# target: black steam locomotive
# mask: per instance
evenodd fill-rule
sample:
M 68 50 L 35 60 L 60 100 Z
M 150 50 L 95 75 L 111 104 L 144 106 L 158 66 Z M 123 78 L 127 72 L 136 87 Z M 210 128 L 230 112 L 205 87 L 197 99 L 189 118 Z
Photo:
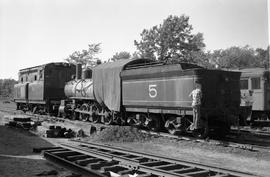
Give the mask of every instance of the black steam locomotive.
M 172 64 L 157 63 L 147 59 L 127 59 L 101 64 L 92 69 L 87 69 L 82 72 L 81 65 L 76 65 L 76 78 L 71 80 L 71 76 L 75 74 L 75 66 L 64 63 L 53 63 L 26 69 L 20 70 L 19 75 L 20 84 L 15 85 L 15 99 L 18 109 L 28 110 L 34 112 L 56 114 L 63 117 L 107 124 L 126 124 L 140 126 L 155 131 L 165 129 L 172 134 L 187 132 L 192 132 L 197 136 L 203 137 L 207 135 L 208 131 L 212 129 L 219 130 L 223 132 L 229 129 L 231 125 L 236 123 L 239 115 L 240 95 L 240 73 L 238 72 L 215 70 L 210 70 L 191 64 L 186 63 Z M 190 93 L 194 88 L 197 81 L 201 82 L 202 90 L 201 121 L 201 130 L 191 131 L 190 127 L 193 121 Z

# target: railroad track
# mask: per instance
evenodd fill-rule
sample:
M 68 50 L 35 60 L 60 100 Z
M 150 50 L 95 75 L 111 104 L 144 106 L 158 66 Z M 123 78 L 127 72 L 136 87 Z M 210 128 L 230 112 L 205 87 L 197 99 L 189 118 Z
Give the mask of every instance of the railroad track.
M 232 127 L 231 130 L 231 132 L 235 134 L 242 133 L 247 133 L 252 134 L 256 136 L 263 137 L 270 137 L 270 133 L 269 131 L 257 130 L 259 129 L 255 130 L 251 129 L 250 127 L 248 128 L 239 128 L 239 129 L 236 127 Z
M 232 138 L 228 137 L 221 139 L 223 140 L 209 139 L 200 139 L 188 136 L 171 135 L 171 134 L 160 132 L 154 132 L 150 131 L 140 130 L 140 132 L 147 134 L 153 135 L 161 137 L 165 137 L 178 140 L 191 141 L 205 143 L 211 144 L 217 146 L 222 146 L 238 148 L 251 151 L 263 151 L 270 152 L 270 144 L 268 144 L 261 142 L 261 145 L 259 145 L 255 142 L 250 141 L 250 142 L 243 140 L 240 140 L 236 138 Z
M 234 129 L 233 128 L 232 133 L 233 135 L 228 137 L 228 136 L 222 139 L 216 140 L 218 139 L 212 139 L 214 138 L 204 140 L 188 136 L 182 135 L 181 136 L 177 135 L 172 135 L 168 133 L 160 132 L 155 132 L 143 130 L 139 130 L 143 133 L 154 135 L 167 138 L 190 141 L 201 142 L 207 143 L 220 146 L 226 146 L 243 149 L 245 150 L 256 151 L 265 151 L 270 152 L 270 141 L 256 141 L 244 140 L 238 137 L 239 133 L 241 134 L 252 133 L 249 131 L 244 131 L 240 130 L 239 132 Z M 39 115 L 31 113 L 24 113 L 24 112 L 13 109 L 7 108 L 0 108 L 0 112 L 1 111 L 13 114 L 21 114 L 34 117 L 36 120 L 40 121 L 44 121 L 48 119 L 51 120 L 64 121 L 72 123 L 75 121 L 67 119 L 46 115 Z M 110 127 L 110 125 L 98 124 L 99 126 L 106 127 Z M 264 134 L 263 138 L 270 138 L 270 132 L 268 137 Z M 97 124 L 89 122 L 89 125 L 97 125 Z
M 153 154 L 144 153 L 106 145 L 94 143 L 87 143 L 79 141 L 75 141 L 75 144 L 71 145 L 67 144 L 61 144 L 61 147 L 56 147 L 48 149 L 43 152 L 45 158 L 54 162 L 59 163 L 72 169 L 75 171 L 87 176 L 113 176 L 111 175 L 117 176 L 132 175 L 138 177 L 162 176 L 169 177 L 193 177 L 197 176 L 204 177 L 241 177 L 245 176 L 246 177 L 255 176 L 254 174 L 228 169 L 210 166 L 208 165 L 195 163 L 193 162 L 170 158 Z

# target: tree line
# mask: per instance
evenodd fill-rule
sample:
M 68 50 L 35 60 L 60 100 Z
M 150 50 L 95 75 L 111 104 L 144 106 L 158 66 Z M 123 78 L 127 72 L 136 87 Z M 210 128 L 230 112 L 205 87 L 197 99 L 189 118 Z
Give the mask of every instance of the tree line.
M 18 82 L 13 79 L 0 79 L 0 96 L 1 98 L 6 97 L 4 98 L 9 98 L 13 97 L 14 91 L 14 85 Z
M 269 67 L 268 54 L 269 56 L 269 48 L 264 49 L 262 48 L 258 48 L 254 49 L 248 45 L 244 46 L 233 46 L 226 49 L 221 49 L 210 51 L 205 51 L 205 46 L 203 33 L 193 33 L 193 28 L 189 21 L 189 17 L 185 15 L 175 16 L 170 15 L 160 24 L 148 29 L 143 29 L 140 35 L 141 39 L 139 40 L 134 40 L 134 44 L 138 50 L 131 54 L 129 52 L 123 51 L 118 52 L 104 62 L 116 61 L 120 59 L 139 58 L 147 58 L 168 63 L 176 63 L 183 62 L 194 63 L 207 68 L 223 68 L 232 69 L 254 67 Z M 101 43 L 97 44 L 89 44 L 87 50 L 77 51 L 68 56 L 65 60 L 71 63 L 75 63 L 79 62 L 86 66 L 94 66 L 97 60 L 101 60 L 96 55 L 101 52 Z

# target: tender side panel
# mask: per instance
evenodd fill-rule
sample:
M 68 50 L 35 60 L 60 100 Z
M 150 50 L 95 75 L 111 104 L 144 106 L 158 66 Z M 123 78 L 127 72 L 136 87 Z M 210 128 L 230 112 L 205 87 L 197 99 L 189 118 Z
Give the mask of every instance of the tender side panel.
M 34 101 L 43 101 L 44 99 L 44 84 L 43 71 L 44 67 L 38 67 L 34 69 L 28 74 L 29 81 L 30 79 L 31 81 L 31 83 L 29 83 L 29 88 L 28 90 L 29 98 L 28 98 L 30 103 Z
M 191 105 L 191 99 L 189 96 L 189 94 L 192 90 L 194 86 L 194 76 L 183 76 L 181 77 L 166 77 L 158 78 L 138 79 L 123 81 L 123 105 L 127 107 L 139 107 L 162 108 L 167 108 L 167 109 L 171 108 L 175 109 L 176 108 L 189 108 Z
M 141 68 L 126 70 L 121 73 L 122 81 L 122 100 L 123 104 L 127 111 L 138 112 L 136 111 L 147 112 L 161 113 L 178 114 L 192 114 L 191 102 L 191 98 L 189 96 L 190 92 L 194 89 L 194 80 L 198 78 L 194 69 L 187 70 L 183 70 L 179 64 L 175 65 L 166 65 Z
M 14 98 L 16 102 L 20 102 L 20 100 L 22 100 L 26 101 L 28 98 L 28 84 L 30 83 L 18 83 L 20 84 L 15 84 L 14 89 Z
M 44 99 L 44 82 L 42 81 L 35 81 L 29 84 L 29 101 L 43 101 Z
M 16 102 L 33 103 L 30 101 L 34 100 L 36 101 L 39 100 L 43 100 L 43 86 L 39 86 L 40 84 L 38 83 L 43 83 L 43 73 L 44 65 L 40 65 L 42 66 L 31 67 L 33 68 L 27 68 L 19 71 L 19 82 L 21 83 L 16 84 L 14 88 L 15 90 L 15 100 Z

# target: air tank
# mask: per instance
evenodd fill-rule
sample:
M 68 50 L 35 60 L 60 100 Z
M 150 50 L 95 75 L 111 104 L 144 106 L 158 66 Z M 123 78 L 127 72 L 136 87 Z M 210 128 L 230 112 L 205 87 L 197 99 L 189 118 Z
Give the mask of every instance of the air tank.
M 64 90 L 66 96 L 69 97 L 73 97 L 89 99 L 94 99 L 93 90 L 93 84 L 92 79 L 81 79 L 77 80 L 73 80 L 66 83 Z

